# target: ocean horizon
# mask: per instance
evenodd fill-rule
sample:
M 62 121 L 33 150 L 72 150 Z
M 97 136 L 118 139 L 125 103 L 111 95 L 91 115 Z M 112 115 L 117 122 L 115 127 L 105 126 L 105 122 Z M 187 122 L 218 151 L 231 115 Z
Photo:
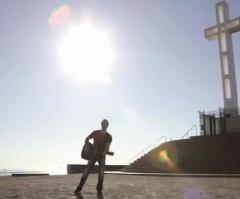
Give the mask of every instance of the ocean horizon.
M 13 174 L 39 174 L 46 173 L 50 175 L 64 175 L 68 174 L 66 172 L 50 171 L 33 171 L 17 170 L 13 170 L 4 169 L 0 170 L 0 177 L 7 176 L 11 176 Z

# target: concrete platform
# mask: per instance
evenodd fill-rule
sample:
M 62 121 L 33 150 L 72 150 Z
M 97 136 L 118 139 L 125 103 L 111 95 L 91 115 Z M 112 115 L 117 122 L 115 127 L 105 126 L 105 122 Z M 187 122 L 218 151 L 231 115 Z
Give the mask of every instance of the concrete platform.
M 193 174 L 175 173 L 148 173 L 130 172 L 125 172 L 113 171 L 115 172 L 106 171 L 105 174 L 114 175 L 125 175 L 142 176 L 152 176 L 169 177 L 210 177 L 227 178 L 240 178 L 240 174 Z

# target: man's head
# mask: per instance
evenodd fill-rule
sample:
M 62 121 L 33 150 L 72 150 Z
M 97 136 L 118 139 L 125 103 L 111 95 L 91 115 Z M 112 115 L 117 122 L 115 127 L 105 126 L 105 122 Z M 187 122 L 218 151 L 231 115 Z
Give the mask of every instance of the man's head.
M 109 124 L 108 120 L 104 119 L 103 119 L 101 123 L 102 129 L 102 130 L 106 130 L 107 129 Z

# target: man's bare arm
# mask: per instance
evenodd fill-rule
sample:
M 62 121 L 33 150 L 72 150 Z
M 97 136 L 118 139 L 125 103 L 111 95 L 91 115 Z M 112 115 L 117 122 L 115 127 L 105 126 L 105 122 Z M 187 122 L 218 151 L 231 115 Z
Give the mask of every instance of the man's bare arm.
M 109 152 L 110 144 L 112 143 L 108 142 L 106 145 L 104 152 L 103 150 L 103 155 L 105 155 Z
M 106 153 L 109 152 L 110 145 L 111 143 L 110 142 L 106 144 Z

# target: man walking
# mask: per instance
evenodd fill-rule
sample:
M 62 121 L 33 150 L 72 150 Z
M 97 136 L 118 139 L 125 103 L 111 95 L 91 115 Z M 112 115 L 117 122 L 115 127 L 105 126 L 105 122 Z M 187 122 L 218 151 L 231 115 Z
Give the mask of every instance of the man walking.
M 93 139 L 94 141 L 93 145 L 97 148 L 97 152 L 95 156 L 96 157 L 94 157 L 88 161 L 87 166 L 83 173 L 79 184 L 73 193 L 77 194 L 81 192 L 87 178 L 93 167 L 98 160 L 99 166 L 98 179 L 97 188 L 96 186 L 98 196 L 102 195 L 103 185 L 104 175 L 104 171 L 106 155 L 109 151 L 109 148 L 112 141 L 112 137 L 107 131 L 109 124 L 108 120 L 104 119 L 101 123 L 101 130 L 96 130 L 94 131 L 86 138 L 85 143 L 88 143 L 90 139 Z

